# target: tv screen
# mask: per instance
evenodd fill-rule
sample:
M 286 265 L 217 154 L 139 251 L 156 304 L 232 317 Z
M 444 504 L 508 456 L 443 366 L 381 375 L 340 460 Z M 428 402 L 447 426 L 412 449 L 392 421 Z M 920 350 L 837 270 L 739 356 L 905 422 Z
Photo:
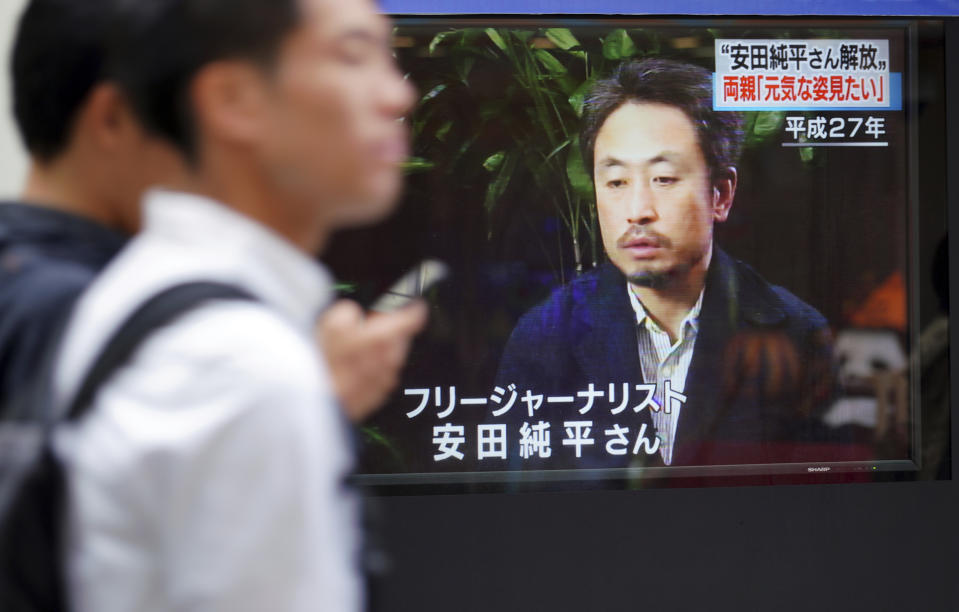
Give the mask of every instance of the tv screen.
M 397 214 L 381 226 L 337 236 L 327 255 L 345 296 L 385 309 L 418 295 L 431 305 L 431 325 L 414 346 L 396 394 L 361 431 L 361 482 L 386 489 L 638 487 L 950 479 L 948 304 L 941 23 L 903 19 L 817 18 L 450 17 L 398 17 L 394 41 L 397 58 L 422 97 L 408 121 L 414 138 L 405 199 Z

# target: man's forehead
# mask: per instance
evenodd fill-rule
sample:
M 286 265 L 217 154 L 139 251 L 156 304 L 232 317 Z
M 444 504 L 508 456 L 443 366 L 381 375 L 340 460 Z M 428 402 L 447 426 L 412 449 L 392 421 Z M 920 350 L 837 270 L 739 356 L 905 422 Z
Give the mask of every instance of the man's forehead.
M 671 163 L 676 164 L 681 163 L 684 159 L 684 154 L 683 152 L 664 149 L 646 152 L 642 152 L 633 150 L 607 150 L 602 152 L 602 157 L 597 159 L 597 163 L 604 168 L 608 168 L 640 164 Z
M 699 150 L 698 138 L 692 122 L 685 113 L 677 107 L 660 103 L 628 102 L 615 110 L 606 118 L 597 135 L 596 146 L 597 162 L 605 164 L 608 160 L 621 162 L 677 161 Z
M 629 101 L 619 106 L 608 115 L 600 129 L 600 134 L 625 130 L 644 130 L 658 133 L 662 135 L 675 134 L 676 138 L 695 132 L 693 122 L 681 108 L 668 104 L 656 102 L 645 102 Z

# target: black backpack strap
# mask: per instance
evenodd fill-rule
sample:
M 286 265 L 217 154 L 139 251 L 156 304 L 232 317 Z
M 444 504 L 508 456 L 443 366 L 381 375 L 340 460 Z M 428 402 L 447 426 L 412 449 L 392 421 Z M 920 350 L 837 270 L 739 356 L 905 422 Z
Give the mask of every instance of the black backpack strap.
M 130 315 L 108 341 L 81 384 L 80 390 L 66 412 L 53 410 L 50 398 L 50 375 L 55 358 L 49 359 L 32 408 L 36 420 L 19 425 L 27 430 L 22 437 L 22 449 L 6 449 L 8 457 L 0 454 L 0 513 L 0 610 L 62 612 L 68 609 L 62 575 L 62 515 L 64 483 L 62 468 L 52 451 L 51 432 L 58 422 L 55 411 L 67 420 L 80 417 L 89 409 L 96 392 L 132 355 L 136 349 L 149 334 L 204 302 L 215 299 L 254 300 L 252 294 L 231 285 L 213 282 L 188 282 L 162 291 L 146 301 Z
M 125 321 L 109 340 L 90 369 L 64 415 L 64 419 L 73 420 L 82 416 L 89 408 L 96 393 L 118 368 L 126 363 L 141 343 L 154 331 L 204 302 L 215 299 L 256 300 L 249 292 L 230 284 L 206 281 L 198 281 L 179 284 L 159 292 L 136 309 Z

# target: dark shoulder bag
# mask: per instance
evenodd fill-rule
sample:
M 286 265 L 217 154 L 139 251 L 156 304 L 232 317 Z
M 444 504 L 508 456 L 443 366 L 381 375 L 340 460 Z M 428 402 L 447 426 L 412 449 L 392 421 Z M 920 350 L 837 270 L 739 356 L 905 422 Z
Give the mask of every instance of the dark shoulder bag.
M 65 411 L 57 413 L 51 398 L 51 376 L 55 350 L 51 351 L 34 392 L 20 399 L 19 405 L 4 411 L 0 426 L 0 610 L 7 612 L 61 612 L 68 609 L 64 591 L 61 526 L 64 500 L 64 472 L 52 449 L 52 433 L 59 424 L 80 419 L 88 410 L 97 391 L 130 357 L 141 343 L 154 331 L 207 301 L 221 299 L 254 300 L 248 292 L 230 285 L 211 282 L 189 282 L 164 290 L 147 301 L 134 312 L 111 338 L 90 369 L 76 396 Z

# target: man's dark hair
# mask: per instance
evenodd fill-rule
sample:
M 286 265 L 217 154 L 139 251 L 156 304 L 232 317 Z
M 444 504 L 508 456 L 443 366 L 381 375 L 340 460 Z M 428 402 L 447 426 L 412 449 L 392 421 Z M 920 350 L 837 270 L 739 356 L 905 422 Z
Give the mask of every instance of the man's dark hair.
M 202 67 L 214 61 L 229 59 L 248 59 L 268 66 L 275 56 L 283 39 L 300 21 L 299 0 L 118 0 L 118 15 L 110 46 L 110 69 L 122 89 L 129 98 L 136 114 L 146 129 L 172 143 L 190 160 L 194 160 L 197 147 L 194 118 L 189 99 L 189 89 L 193 78 Z
M 95 85 L 104 78 L 104 43 L 114 0 L 31 0 L 21 17 L 13 45 L 11 63 L 13 113 L 26 148 L 35 157 L 48 161 L 63 152 L 70 140 L 76 116 Z
M 711 183 L 720 179 L 729 167 L 736 166 L 741 151 L 743 138 L 743 115 L 738 112 L 713 110 L 712 73 L 699 66 L 666 59 L 642 59 L 621 63 L 609 78 L 598 81 L 586 101 L 581 132 L 581 142 L 586 169 L 593 175 L 595 146 L 598 133 L 609 116 L 626 103 L 657 103 L 672 106 L 682 110 L 695 127 L 699 144 L 710 172 Z

